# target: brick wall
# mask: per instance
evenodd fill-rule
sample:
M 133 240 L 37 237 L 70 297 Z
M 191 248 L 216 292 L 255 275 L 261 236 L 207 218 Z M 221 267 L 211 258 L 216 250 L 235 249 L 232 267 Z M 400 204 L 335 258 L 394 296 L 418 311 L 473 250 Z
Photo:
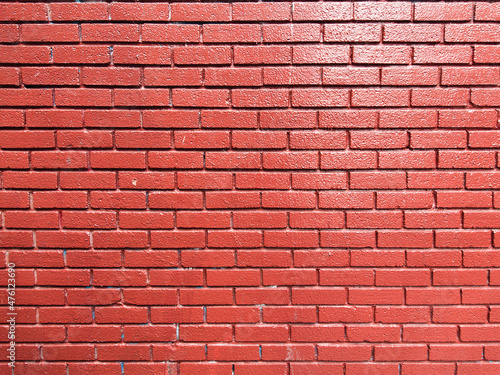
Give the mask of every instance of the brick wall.
M 325 1 L 285 2 L 175 2 L 165 3 L 136 2 L 88 3 L 0 3 L 0 241 L 2 274 L 0 348 L 2 373 L 7 373 L 7 263 L 16 264 L 16 374 L 192 374 L 475 375 L 500 373 L 500 195 L 498 108 L 500 104 L 500 4 L 495 2 Z

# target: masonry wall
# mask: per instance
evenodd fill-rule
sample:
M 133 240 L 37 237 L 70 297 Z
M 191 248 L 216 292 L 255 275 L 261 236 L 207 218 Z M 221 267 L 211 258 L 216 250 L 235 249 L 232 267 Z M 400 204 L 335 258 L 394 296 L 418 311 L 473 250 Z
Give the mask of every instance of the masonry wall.
M 500 2 L 321 1 L 287 2 L 137 2 L 87 3 L 0 3 L 0 258 L 2 273 L 0 348 L 2 373 L 11 373 L 7 363 L 7 263 L 16 264 L 16 374 L 206 374 L 487 375 L 500 373 L 500 193 L 498 109 L 500 102 Z

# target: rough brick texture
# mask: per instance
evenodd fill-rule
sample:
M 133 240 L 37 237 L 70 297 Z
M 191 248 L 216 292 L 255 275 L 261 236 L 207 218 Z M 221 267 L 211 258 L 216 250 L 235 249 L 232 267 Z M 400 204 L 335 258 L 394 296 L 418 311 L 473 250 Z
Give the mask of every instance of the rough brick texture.
M 3 288 L 1 292 L 0 372 L 7 374 L 6 263 L 16 263 L 17 359 L 16 374 L 134 374 L 411 375 L 416 374 L 491 375 L 500 373 L 500 126 L 500 5 L 494 2 L 426 1 L 305 1 L 39 2 L 0 3 L 0 262 Z

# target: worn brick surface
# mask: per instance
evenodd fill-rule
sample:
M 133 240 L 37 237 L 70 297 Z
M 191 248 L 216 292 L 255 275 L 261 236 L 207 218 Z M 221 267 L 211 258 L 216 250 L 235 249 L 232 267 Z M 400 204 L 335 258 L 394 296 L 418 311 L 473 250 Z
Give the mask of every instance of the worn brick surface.
M 491 375 L 500 373 L 500 138 L 499 119 L 500 97 L 500 5 L 484 1 L 180 1 L 162 2 L 1 2 L 0 9 L 0 272 L 2 287 L 0 294 L 0 374 L 12 373 L 7 365 L 7 263 L 16 263 L 16 374 L 136 374 L 411 375 L 416 374 Z

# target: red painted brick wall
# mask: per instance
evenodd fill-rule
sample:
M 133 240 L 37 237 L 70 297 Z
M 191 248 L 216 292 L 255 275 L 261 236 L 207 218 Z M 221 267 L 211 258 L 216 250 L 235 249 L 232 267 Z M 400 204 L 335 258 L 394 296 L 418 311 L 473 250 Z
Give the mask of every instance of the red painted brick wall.
M 0 347 L 2 373 L 10 373 L 7 363 L 7 263 L 16 264 L 16 374 L 287 374 L 482 375 L 500 374 L 500 173 L 498 115 L 500 103 L 500 4 L 494 2 L 326 1 L 282 2 L 169 2 L 89 3 L 0 3 L 0 239 L 2 275 Z

